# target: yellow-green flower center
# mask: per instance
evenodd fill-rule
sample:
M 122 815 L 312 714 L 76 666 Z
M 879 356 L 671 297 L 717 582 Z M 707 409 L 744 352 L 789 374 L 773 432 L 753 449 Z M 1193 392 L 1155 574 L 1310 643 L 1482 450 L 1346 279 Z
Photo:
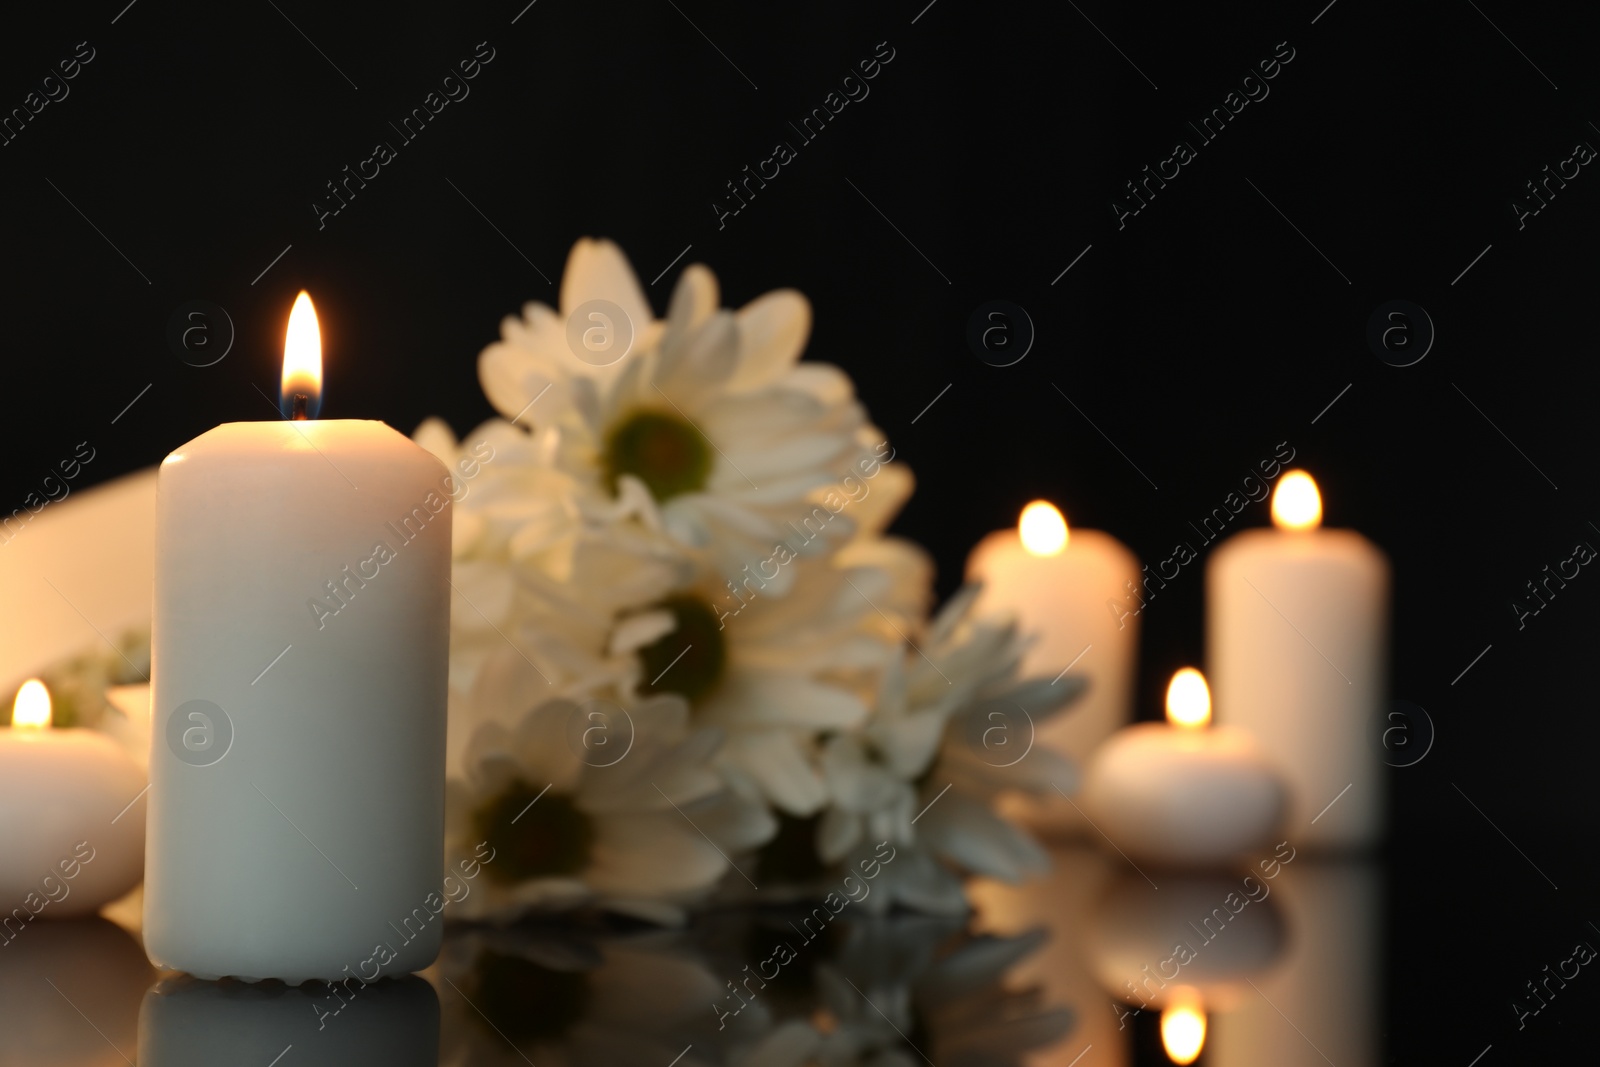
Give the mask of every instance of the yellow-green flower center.
M 520 779 L 503 792 L 471 813 L 476 839 L 487 842 L 495 851 L 495 861 L 483 867 L 491 879 L 508 885 L 532 878 L 576 874 L 586 866 L 595 834 L 591 818 L 576 808 L 569 796 L 547 793 L 541 798 L 541 790 Z
M 615 494 L 620 476 L 629 474 L 641 479 L 657 502 L 704 488 L 711 472 L 711 451 L 704 437 L 688 422 L 675 414 L 641 409 L 624 418 L 612 428 L 605 442 L 602 459 L 607 485 Z
M 671 612 L 676 622 L 674 630 L 639 651 L 645 682 L 639 690 L 643 693 L 671 692 L 679 694 L 691 701 L 701 698 L 713 690 L 724 674 L 727 650 L 723 632 L 715 610 L 698 597 L 687 595 L 675 595 L 657 605 L 657 609 Z

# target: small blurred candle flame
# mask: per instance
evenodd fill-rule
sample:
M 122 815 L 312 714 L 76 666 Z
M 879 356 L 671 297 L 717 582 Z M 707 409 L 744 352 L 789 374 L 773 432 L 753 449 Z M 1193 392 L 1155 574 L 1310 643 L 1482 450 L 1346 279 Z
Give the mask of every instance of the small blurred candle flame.
M 1280 529 L 1293 530 L 1311 530 L 1320 526 L 1322 518 L 1322 506 L 1319 491 L 1313 478 L 1304 471 L 1294 470 L 1284 474 L 1274 492 L 1271 505 L 1273 521 Z
M 1212 703 L 1208 685 L 1201 671 L 1191 667 L 1185 667 L 1176 672 L 1170 681 L 1166 696 L 1166 715 L 1170 723 L 1181 728 L 1196 729 L 1205 727 L 1210 721 L 1212 714 Z
M 1023 546 L 1032 555 L 1041 557 L 1057 555 L 1066 547 L 1070 535 L 1062 512 L 1047 501 L 1037 500 L 1028 504 L 1021 513 L 1018 524 L 1019 532 Z
M 19 688 L 14 701 L 12 713 L 12 728 L 42 729 L 50 726 L 52 719 L 51 698 L 45 685 L 39 679 L 29 679 Z
M 294 397 L 298 394 L 305 395 L 305 418 L 314 417 L 320 404 L 322 375 L 322 353 L 319 327 L 316 313 L 308 293 L 301 290 L 294 303 L 289 317 L 285 340 L 281 384 L 280 406 L 286 418 L 293 418 Z
M 1174 991 L 1173 998 L 1161 1012 L 1160 1025 L 1163 1047 L 1169 1059 L 1178 1066 L 1192 1064 L 1199 1056 L 1203 1048 L 1206 1035 L 1207 1021 L 1199 995 L 1187 986 Z

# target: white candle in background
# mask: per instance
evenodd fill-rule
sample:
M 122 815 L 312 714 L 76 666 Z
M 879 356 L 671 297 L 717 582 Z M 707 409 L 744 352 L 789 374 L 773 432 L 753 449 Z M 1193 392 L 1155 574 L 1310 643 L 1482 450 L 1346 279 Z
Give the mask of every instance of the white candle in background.
M 1167 723 L 1138 723 L 1121 731 L 1098 750 L 1084 782 L 1083 806 L 1099 831 L 1119 848 L 1136 857 L 1178 865 L 1215 865 L 1240 857 L 1270 843 L 1284 815 L 1284 787 L 1247 732 L 1226 726 L 1209 727 L 1213 708 L 1205 677 L 1192 667 L 1175 672 L 1166 695 Z
M 8 948 L 36 919 L 56 919 L 87 915 L 130 891 L 141 879 L 145 844 L 143 803 L 135 803 L 146 786 L 145 775 L 115 740 L 94 730 L 51 728 L 50 696 L 42 683 L 31 679 L 17 691 L 11 727 L 0 730 L 0 949 Z
M 966 579 L 984 583 L 976 608 L 979 613 L 1014 612 L 1023 631 L 1037 638 L 1021 664 L 1024 675 L 1054 677 L 1066 667 L 1089 680 L 1088 692 L 1061 712 L 1039 725 L 1036 740 L 1084 767 L 1095 748 L 1130 719 L 1138 629 L 1136 617 L 1119 618 L 1107 608 L 1108 601 L 1120 603 L 1127 593 L 1127 582 L 1139 583 L 1141 567 L 1132 552 L 1114 537 L 1096 530 L 1069 529 L 1060 511 L 1045 501 L 1034 501 L 1023 510 L 1018 528 L 993 532 L 981 540 L 968 558 Z M 1059 795 L 1036 798 L 1017 795 L 1005 798 L 1002 810 L 1041 829 L 1070 830 L 1083 828 L 1082 816 Z
M 1377 744 L 1380 706 L 1384 698 L 1390 576 L 1383 552 L 1355 531 L 1321 529 L 1321 498 L 1309 474 L 1286 472 L 1273 493 L 1272 511 L 1275 528 L 1244 531 L 1213 551 L 1207 567 L 1208 653 L 1221 721 L 1250 731 L 1283 775 L 1290 792 L 1285 833 L 1299 845 L 1337 849 L 1369 845 L 1381 838 L 1385 808 L 1383 766 Z
M 394 976 L 422 968 L 435 958 L 439 944 L 452 479 L 437 459 L 379 421 L 230 422 L 173 451 L 160 470 L 153 645 L 151 778 L 144 923 L 145 945 L 154 963 L 199 975 L 286 979 Z M 290 374 L 304 344 L 317 344 L 309 300 L 302 294 L 290 321 L 284 391 L 294 408 L 315 407 L 315 384 Z

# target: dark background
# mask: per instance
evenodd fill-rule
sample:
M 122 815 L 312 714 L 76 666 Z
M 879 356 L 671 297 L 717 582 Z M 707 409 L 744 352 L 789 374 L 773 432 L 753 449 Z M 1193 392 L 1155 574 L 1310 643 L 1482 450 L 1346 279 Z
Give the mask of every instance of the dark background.
M 237 5 L 109 0 L 10 25 L 0 42 L 0 109 L 13 108 L 85 39 L 96 56 L 0 155 L 6 398 L 0 495 L 7 512 L 84 439 L 97 450 L 78 487 L 147 466 L 216 422 L 272 418 L 285 314 L 302 286 L 317 299 L 329 377 L 322 417 L 379 417 L 407 432 L 432 413 L 464 432 L 492 413 L 476 384 L 475 357 L 526 299 L 554 303 L 567 249 L 584 234 L 616 238 L 646 283 L 693 246 L 649 291 L 659 313 L 681 267 L 698 259 L 717 271 L 728 306 L 785 285 L 808 293 L 816 314 L 808 356 L 842 365 L 920 483 L 895 529 L 932 549 L 948 595 L 971 545 L 1037 495 L 1061 501 L 1074 525 L 1110 530 L 1154 563 L 1283 440 L 1322 484 L 1328 523 L 1362 529 L 1395 563 L 1393 693 L 1428 710 L 1438 737 L 1425 761 L 1392 773 L 1389 1043 L 1393 1063 L 1464 1063 L 1493 1041 L 1488 1065 L 1585 1045 L 1600 979 L 1583 977 L 1519 1034 L 1509 1000 L 1593 929 L 1594 642 L 1600 581 L 1584 572 L 1520 631 L 1509 600 L 1583 539 L 1600 546 L 1593 451 L 1594 253 L 1600 182 L 1587 166 L 1519 230 L 1511 201 L 1583 140 L 1600 147 L 1592 17 L 1575 5 L 1310 3 L 1232 5 L 1232 12 L 1139 5 L 817 4 L 768 9 L 721 2 L 405 4 L 330 11 L 295 0 Z M 1152 717 L 1170 671 L 1202 657 L 1202 566 L 1193 563 L 1145 611 L 1139 707 Z M 1003 369 L 980 362 L 964 339 L 969 315 L 991 298 L 1024 306 L 1038 334 L 1026 359 Z M 205 369 L 186 365 L 166 340 L 173 312 L 196 298 L 224 307 L 238 335 L 227 358 Z M 1388 366 L 1365 339 L 1373 309 L 1399 298 L 1425 307 L 1438 338 L 1416 366 Z M 813 143 L 800 147 L 786 124 L 809 111 L 884 40 L 896 57 Z M 389 129 L 483 40 L 496 57 L 411 145 Z M 1201 146 L 1188 128 L 1286 41 L 1295 56 L 1214 142 Z M 1199 155 L 1120 231 L 1111 201 L 1183 138 Z M 711 203 L 783 138 L 800 155 L 720 231 Z M 320 232 L 310 204 L 384 139 L 399 156 Z M 1252 504 L 1234 526 L 1267 523 L 1266 504 Z

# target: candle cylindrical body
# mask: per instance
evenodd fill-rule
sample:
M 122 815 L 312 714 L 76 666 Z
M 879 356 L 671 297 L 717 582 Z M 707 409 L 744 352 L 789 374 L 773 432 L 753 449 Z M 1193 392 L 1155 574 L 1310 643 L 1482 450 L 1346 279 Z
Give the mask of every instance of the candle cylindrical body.
M 975 609 L 981 613 L 1014 611 L 1023 632 L 1036 638 L 1021 664 L 1024 675 L 1053 677 L 1071 664 L 1073 674 L 1088 678 L 1089 688 L 1074 704 L 1037 726 L 1037 741 L 1070 758 L 1082 769 L 1095 749 L 1130 719 L 1138 629 L 1136 616 L 1107 607 L 1122 604 L 1140 581 L 1140 567 L 1134 554 L 1116 538 L 1100 531 L 1072 529 L 1066 547 L 1056 555 L 1034 556 L 1023 547 L 1017 529 L 992 532 L 972 551 L 967 564 L 967 580 L 985 583 Z M 1082 815 L 1060 795 L 1040 797 L 1005 797 L 1005 812 L 1046 830 L 1082 829 Z
M 1214 690 L 1218 720 L 1250 731 L 1283 776 L 1289 790 L 1289 812 L 1283 833 L 1297 844 L 1338 850 L 1369 845 L 1380 838 L 1386 805 L 1378 717 L 1385 690 L 1390 567 L 1382 553 L 1361 535 L 1347 530 L 1284 531 L 1261 529 L 1236 534 L 1213 553 L 1207 568 L 1208 673 Z
M 223 424 L 169 455 L 159 477 L 150 774 L 144 937 L 152 961 L 204 977 L 366 979 L 416 971 L 436 958 L 440 929 L 452 478 L 436 459 L 379 421 L 338 421 Z

